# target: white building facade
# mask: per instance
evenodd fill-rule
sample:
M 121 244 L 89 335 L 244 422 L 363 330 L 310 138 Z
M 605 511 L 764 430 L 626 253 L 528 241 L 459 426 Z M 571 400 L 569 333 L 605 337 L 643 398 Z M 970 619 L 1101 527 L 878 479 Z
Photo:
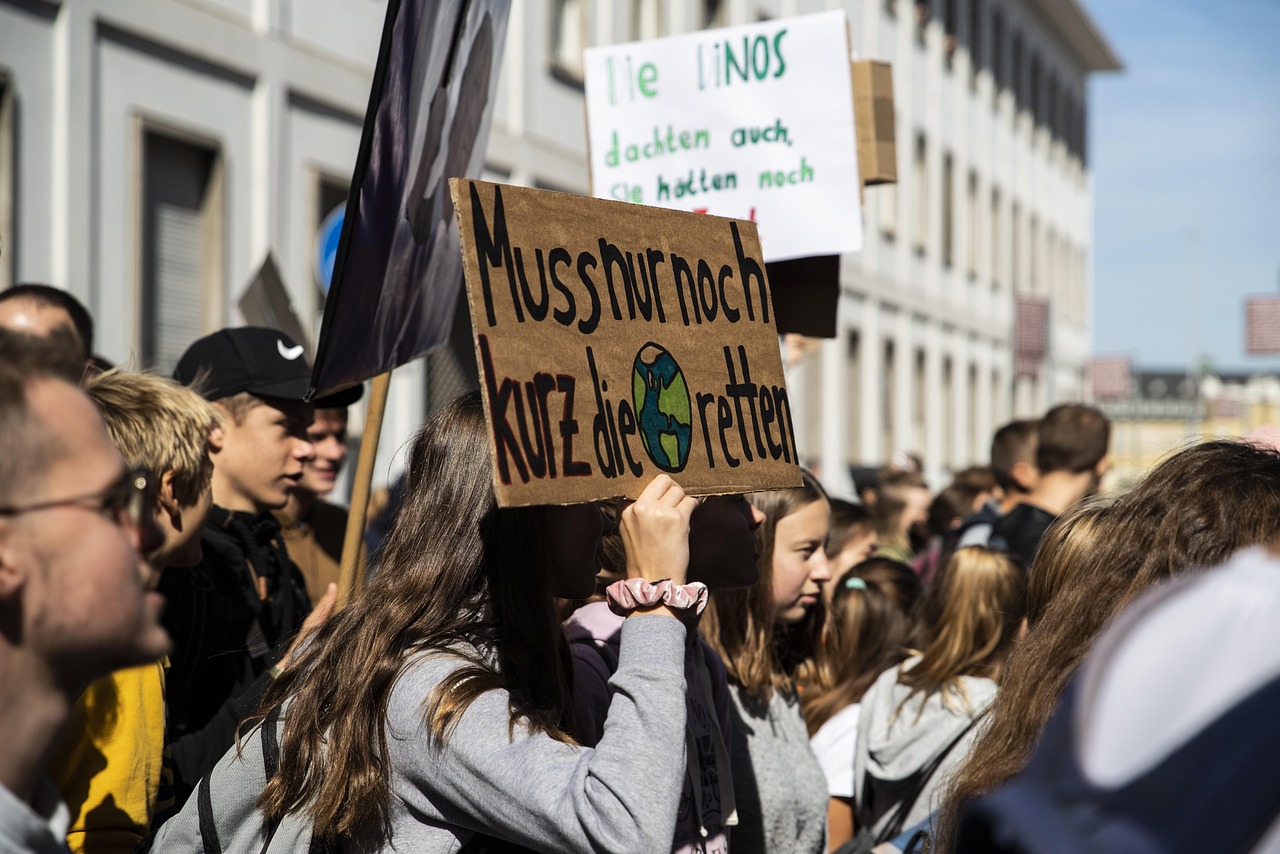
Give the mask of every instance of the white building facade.
M 919 452 L 936 486 L 946 470 L 985 460 L 992 430 L 1011 417 L 1037 414 L 1056 401 L 1082 398 L 1090 341 L 1091 185 L 1084 145 L 1088 74 L 1120 64 L 1075 0 L 808 0 L 514 0 L 487 163 L 490 179 L 575 192 L 588 191 L 581 57 L 583 47 L 838 8 L 848 11 L 856 55 L 889 61 L 894 67 L 899 185 L 866 188 L 864 250 L 843 259 L 837 339 L 821 342 L 788 369 L 802 452 L 838 494 L 849 492 L 848 464 L 878 464 L 896 450 Z M 99 323 L 98 351 L 113 361 L 137 359 L 166 368 L 197 335 L 241 321 L 236 304 L 268 250 L 274 253 L 300 315 L 315 319 L 323 303 L 314 272 L 314 239 L 321 220 L 346 197 L 386 5 L 379 0 L 0 0 L 0 288 L 22 280 L 66 286 L 86 303 Z M 399 449 L 435 394 L 469 372 L 470 345 L 459 342 L 429 373 L 420 363 L 397 371 L 382 444 Z M 1049 309 L 1042 354 L 1015 360 L 1015 296 L 1034 296 Z

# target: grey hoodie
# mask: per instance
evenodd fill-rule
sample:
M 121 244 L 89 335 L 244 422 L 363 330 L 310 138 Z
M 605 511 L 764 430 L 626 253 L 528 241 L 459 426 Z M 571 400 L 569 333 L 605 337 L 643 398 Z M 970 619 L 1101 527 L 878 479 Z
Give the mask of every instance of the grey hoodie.
M 885 828 L 893 811 L 918 781 L 920 773 L 938 757 L 966 727 L 989 707 L 997 689 L 992 679 L 960 676 L 965 697 L 951 696 L 945 705 L 941 693 L 917 694 L 903 705 L 911 690 L 898 682 L 899 673 L 914 666 L 921 659 L 914 657 L 883 673 L 864 696 L 854 757 L 854 779 L 857 826 L 871 825 L 878 836 Z M 966 759 L 979 729 L 973 726 L 947 755 L 935 775 L 927 782 L 905 820 L 904 829 L 923 820 L 940 806 L 937 798 L 945 789 L 945 780 Z
M 595 749 L 561 743 L 519 724 L 511 731 L 507 692 L 495 689 L 482 694 L 461 714 L 445 748 L 438 747 L 427 735 L 423 705 L 431 690 L 462 663 L 448 654 L 418 654 L 397 681 L 390 698 L 386 724 L 392 793 L 390 841 L 377 850 L 426 854 L 453 854 L 478 831 L 543 852 L 591 854 L 648 854 L 669 849 L 676 824 L 676 813 L 685 767 L 685 626 L 667 616 L 636 616 L 622 624 L 619 660 L 603 736 Z M 223 852 L 307 852 L 311 831 L 303 815 L 287 815 L 268 847 L 263 847 L 262 817 L 253 804 L 265 784 L 260 728 L 247 739 L 241 756 L 233 747 L 199 788 L 208 787 Z M 153 850 L 165 854 L 202 854 L 197 789 L 182 811 L 159 830 Z

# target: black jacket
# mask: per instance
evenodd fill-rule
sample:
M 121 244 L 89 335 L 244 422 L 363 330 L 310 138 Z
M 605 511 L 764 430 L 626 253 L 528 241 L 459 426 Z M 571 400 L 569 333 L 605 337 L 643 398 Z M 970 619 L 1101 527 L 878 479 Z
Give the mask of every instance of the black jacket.
M 1057 517 L 1045 510 L 1027 503 L 1022 503 L 1012 509 L 1009 513 L 994 524 L 989 542 L 990 547 L 1007 550 L 1020 558 L 1023 562 L 1025 568 L 1030 568 L 1042 537 Z
M 163 573 L 159 588 L 167 600 L 163 622 L 174 643 L 166 685 L 167 735 L 174 764 L 176 809 L 180 808 L 199 781 L 233 744 L 239 723 L 253 711 L 270 681 L 269 670 L 286 650 L 311 608 L 304 579 L 285 551 L 278 522 L 268 513 L 251 516 L 214 506 L 202 533 L 203 559 L 195 568 L 170 568 Z

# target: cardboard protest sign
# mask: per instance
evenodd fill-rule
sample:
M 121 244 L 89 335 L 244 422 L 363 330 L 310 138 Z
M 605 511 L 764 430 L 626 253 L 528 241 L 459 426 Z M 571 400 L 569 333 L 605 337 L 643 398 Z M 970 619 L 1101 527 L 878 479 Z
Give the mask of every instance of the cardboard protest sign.
M 511 0 L 389 0 L 384 31 L 318 345 L 312 381 L 314 395 L 346 388 L 411 361 L 447 338 L 461 281 L 461 262 L 446 178 L 481 174 Z
M 599 197 L 757 221 L 767 261 L 858 251 L 862 240 L 848 24 L 844 12 L 837 11 L 586 50 L 585 71 L 592 193 Z
M 490 436 L 496 494 L 502 506 L 578 502 L 638 493 L 658 472 L 668 472 L 691 494 L 731 493 L 800 485 L 794 427 L 784 380 L 763 256 L 753 223 L 476 181 L 451 180 L 459 223 L 467 291 Z

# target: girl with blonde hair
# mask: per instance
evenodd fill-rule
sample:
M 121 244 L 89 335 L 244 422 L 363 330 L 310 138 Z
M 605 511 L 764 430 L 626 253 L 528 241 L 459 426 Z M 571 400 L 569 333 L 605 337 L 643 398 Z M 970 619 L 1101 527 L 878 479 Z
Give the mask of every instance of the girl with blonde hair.
M 855 819 L 860 835 L 871 837 L 877 843 L 893 838 L 903 828 L 919 823 L 936 808 L 934 795 L 950 773 L 962 762 L 976 734 L 974 726 L 994 699 L 1005 657 L 1019 631 L 1026 610 L 1026 573 L 1018 560 L 1005 553 L 975 546 L 958 550 L 945 562 L 924 598 L 921 618 L 931 626 L 931 639 L 922 652 L 883 672 L 863 697 L 854 760 Z

